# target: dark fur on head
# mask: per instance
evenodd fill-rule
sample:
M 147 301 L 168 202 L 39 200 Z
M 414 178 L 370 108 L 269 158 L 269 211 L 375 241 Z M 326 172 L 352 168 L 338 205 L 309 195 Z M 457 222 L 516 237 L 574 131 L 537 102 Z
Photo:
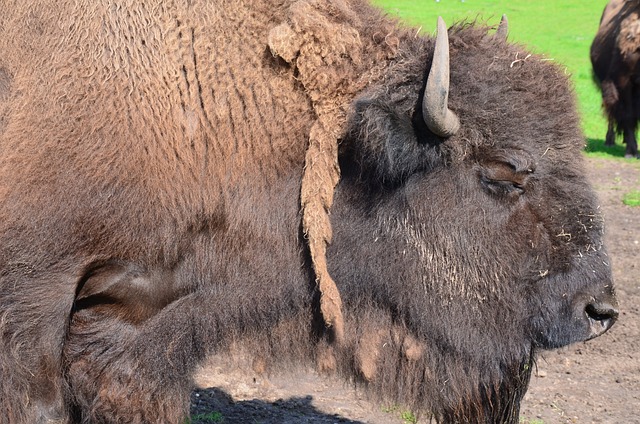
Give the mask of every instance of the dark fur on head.
M 400 401 L 428 411 L 441 422 L 517 422 L 520 401 L 526 390 L 536 349 L 570 344 L 581 330 L 557 327 L 552 316 L 572 321 L 572 299 L 597 291 L 598 283 L 611 280 L 609 268 L 601 266 L 607 255 L 602 246 L 602 223 L 593 194 L 586 180 L 580 153 L 584 143 L 566 75 L 557 66 L 487 33 L 481 26 L 462 24 L 451 30 L 451 77 L 450 106 L 462 121 L 459 133 L 448 139 L 438 138 L 416 122 L 416 112 L 421 110 L 419 91 L 430 65 L 431 40 L 425 40 L 424 54 L 393 64 L 382 83 L 365 90 L 356 100 L 342 145 L 341 165 L 343 173 L 333 214 L 336 239 L 329 251 L 332 274 L 341 285 L 346 310 L 354 317 L 366 317 L 347 325 L 359 329 L 342 365 L 360 377 L 384 399 L 400 395 Z M 407 338 L 421 348 L 417 358 L 409 358 L 404 349 Z M 367 365 L 351 359 L 367 349 Z

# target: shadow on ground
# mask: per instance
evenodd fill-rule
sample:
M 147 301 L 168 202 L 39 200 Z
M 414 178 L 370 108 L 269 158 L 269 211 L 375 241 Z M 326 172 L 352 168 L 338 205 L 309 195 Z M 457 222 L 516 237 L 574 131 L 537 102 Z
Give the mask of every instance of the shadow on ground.
M 312 404 L 313 396 L 293 397 L 286 399 L 279 399 L 273 402 L 256 399 L 239 401 L 234 401 L 229 394 L 218 388 L 196 389 L 191 396 L 191 424 L 210 424 L 214 423 L 227 424 L 332 424 L 336 423 L 359 424 L 365 424 L 360 421 L 356 421 L 333 414 L 327 414 L 315 408 Z
M 592 153 L 597 156 L 604 157 L 611 157 L 624 158 L 625 152 L 625 145 L 618 141 L 616 142 L 615 146 L 604 146 L 604 140 L 602 139 L 586 138 L 586 147 L 585 151 L 590 154 Z

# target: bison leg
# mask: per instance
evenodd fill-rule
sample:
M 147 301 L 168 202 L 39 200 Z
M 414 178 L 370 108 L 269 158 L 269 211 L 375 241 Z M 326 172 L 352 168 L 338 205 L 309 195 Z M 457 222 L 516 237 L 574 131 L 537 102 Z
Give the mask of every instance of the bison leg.
M 608 123 L 608 127 L 604 145 L 608 147 L 614 146 L 615 142 L 616 134 L 613 121 L 610 120 Z
M 2 263 L 0 277 L 0 423 L 6 424 L 41 423 L 65 423 L 68 419 L 66 404 L 66 385 L 61 367 L 62 347 L 68 323 L 67 318 L 73 302 L 74 290 L 69 283 L 69 276 L 50 271 L 45 280 L 35 267 L 23 262 L 15 262 Z
M 153 272 L 128 265 L 110 264 L 91 274 L 79 291 L 64 352 L 68 382 L 73 395 L 73 418 L 75 422 L 87 423 L 102 422 L 151 423 L 182 423 L 188 414 L 190 394 L 193 386 L 192 373 L 218 338 L 219 321 L 229 317 L 218 316 L 225 308 L 218 297 L 201 293 L 181 294 L 176 291 L 171 273 Z
M 626 145 L 625 157 L 628 158 L 638 157 L 637 141 L 635 134 L 636 130 L 635 125 L 625 125 L 624 130 L 624 141 Z
M 130 263 L 112 261 L 94 265 L 87 270 L 79 285 L 64 351 L 66 375 L 73 396 L 71 408 L 74 422 L 91 423 L 97 422 L 158 423 L 182 422 L 187 413 L 191 384 L 188 366 L 175 368 L 172 364 L 186 362 L 172 354 L 172 335 L 163 335 L 163 326 L 172 326 L 167 317 L 173 309 L 172 304 L 180 297 L 172 274 L 161 270 L 153 270 Z
M 65 347 L 65 356 L 68 382 L 73 393 L 72 406 L 73 421 L 80 423 L 107 423 L 124 422 L 133 424 L 154 423 L 182 423 L 188 413 L 188 404 L 191 387 L 190 370 L 183 368 L 177 369 L 173 367 L 172 346 L 161 337 L 155 339 L 153 331 L 134 326 L 100 313 L 82 311 L 74 316 L 70 335 Z

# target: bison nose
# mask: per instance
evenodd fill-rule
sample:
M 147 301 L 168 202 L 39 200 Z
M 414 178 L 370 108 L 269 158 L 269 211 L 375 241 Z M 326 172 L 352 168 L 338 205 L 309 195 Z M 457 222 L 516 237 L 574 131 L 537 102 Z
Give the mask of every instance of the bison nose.
M 603 301 L 597 301 L 595 299 L 584 308 L 590 325 L 590 335 L 587 340 L 594 338 L 603 334 L 614 324 L 618 317 L 618 311 L 616 305 Z

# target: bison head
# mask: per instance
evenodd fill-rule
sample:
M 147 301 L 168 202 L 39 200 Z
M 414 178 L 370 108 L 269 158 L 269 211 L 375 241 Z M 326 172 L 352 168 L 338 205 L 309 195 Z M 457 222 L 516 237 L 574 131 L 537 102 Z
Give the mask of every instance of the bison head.
M 603 222 L 594 194 L 585 174 L 581 152 L 584 143 L 567 79 L 560 68 L 485 30 L 463 24 L 450 29 L 451 44 L 441 21 L 437 40 L 424 40 L 417 58 L 415 45 L 403 52 L 380 83 L 363 92 L 355 102 L 340 152 L 341 178 L 332 215 L 335 234 L 329 253 L 330 268 L 343 294 L 348 326 L 355 328 L 350 347 L 358 360 L 352 364 L 368 384 L 382 391 L 397 391 L 416 407 L 430 409 L 436 418 L 451 421 L 503 422 L 517 420 L 518 405 L 528 383 L 530 368 L 537 348 L 554 348 L 596 337 L 610 328 L 617 316 L 610 266 L 603 243 Z M 389 323 L 390 332 L 380 330 L 379 320 Z M 400 367 L 408 372 L 402 377 L 391 373 Z M 367 317 L 350 323 L 349 316 Z M 407 345 L 418 347 L 409 355 Z

